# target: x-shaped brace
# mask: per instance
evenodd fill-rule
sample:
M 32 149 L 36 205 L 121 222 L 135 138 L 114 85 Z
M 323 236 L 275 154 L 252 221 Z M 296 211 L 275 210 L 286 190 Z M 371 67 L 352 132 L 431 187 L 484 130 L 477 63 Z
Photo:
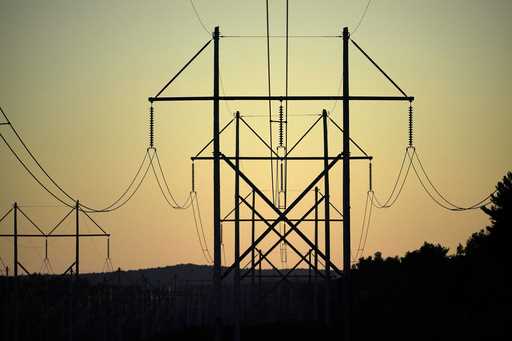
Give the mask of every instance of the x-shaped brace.
M 305 234 L 297 228 L 297 225 L 293 224 L 287 217 L 287 216 L 303 198 L 324 176 L 341 158 L 342 154 L 338 154 L 335 159 L 330 162 L 324 170 L 318 175 L 310 183 L 284 211 L 279 210 L 273 203 L 248 177 L 227 158 L 221 152 L 220 156 L 234 171 L 241 178 L 251 187 L 254 191 L 279 217 L 255 240 L 253 244 L 240 255 L 240 261 L 242 261 L 274 228 L 279 222 L 284 221 L 290 226 L 290 228 L 285 235 L 281 236 L 280 240 L 283 240 L 287 235 L 293 231 L 297 233 L 311 249 L 312 249 L 327 263 L 339 274 L 342 274 L 342 272 L 310 241 Z M 237 263 L 233 264 L 223 273 L 222 278 L 226 277 L 234 268 Z

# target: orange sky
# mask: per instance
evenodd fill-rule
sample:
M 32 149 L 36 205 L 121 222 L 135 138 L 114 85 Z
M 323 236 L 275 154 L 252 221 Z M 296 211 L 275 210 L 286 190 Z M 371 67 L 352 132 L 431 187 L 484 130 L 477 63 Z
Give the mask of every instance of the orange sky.
M 0 104 L 35 155 L 62 187 L 85 203 L 98 207 L 105 206 L 123 192 L 147 149 L 148 99 L 210 38 L 196 18 L 189 1 L 90 1 L 85 3 L 24 1 L 3 1 L 0 8 L 2 58 L 0 62 Z M 354 38 L 408 94 L 415 96 L 415 146 L 430 176 L 448 198 L 461 205 L 470 205 L 491 192 L 499 179 L 512 167 L 510 156 L 512 119 L 507 101 L 512 77 L 511 58 L 512 4 L 508 1 L 373 1 Z M 130 203 L 116 212 L 95 215 L 95 219 L 113 235 L 111 243 L 113 265 L 126 269 L 185 263 L 205 263 L 197 240 L 191 210 L 173 211 L 163 200 L 153 177 L 149 177 Z M 365 255 L 381 250 L 388 257 L 419 247 L 425 241 L 436 242 L 454 248 L 488 223 L 482 211 L 449 212 L 434 205 L 411 175 L 396 206 L 385 210 L 374 209 Z M 156 108 L 156 145 L 171 188 L 180 201 L 190 190 L 190 159 L 211 137 L 211 106 L 207 103 L 157 103 Z M 351 103 L 351 134 L 374 158 L 374 188 L 380 199 L 386 197 L 391 190 L 407 144 L 407 103 Z M 341 59 L 341 39 L 290 39 L 290 95 L 333 94 L 339 90 Z M 225 39 L 221 41 L 221 73 L 225 94 L 267 94 L 265 39 Z M 6 212 L 15 201 L 28 206 L 23 210 L 47 232 L 67 211 L 61 207 L 32 207 L 58 204 L 24 172 L 4 144 L 0 144 L 1 179 L 0 212 Z M 290 1 L 290 34 L 339 35 L 343 26 L 356 27 L 367 0 L 349 1 Z M 225 35 L 265 34 L 265 1 L 194 1 L 207 29 L 217 25 Z M 351 93 L 355 95 L 399 95 L 396 91 L 353 47 L 351 51 Z M 210 47 L 164 94 L 171 95 L 209 95 L 212 91 L 212 55 Z M 339 102 L 290 103 L 289 141 L 293 143 L 316 118 L 301 114 L 318 114 L 325 108 L 338 123 L 342 120 Z M 367 162 L 357 160 L 352 167 L 352 232 L 354 245 L 359 237 L 368 183 Z M 211 167 L 205 162 L 196 163 L 196 183 L 207 240 L 212 247 Z M 100 271 L 105 260 L 105 240 L 82 242 L 82 271 Z M 284 41 L 276 38 L 272 43 L 272 90 L 275 95 L 284 93 Z M 51 240 L 49 254 L 55 270 L 60 273 L 73 261 L 74 241 Z M 39 271 L 44 253 L 44 241 L 22 240 L 19 259 L 31 271 Z M 290 198 L 320 169 L 321 165 L 290 164 Z M 267 114 L 267 103 L 243 103 L 220 107 L 222 124 L 230 120 L 235 109 L 246 115 Z M 243 163 L 242 167 L 265 191 L 270 189 L 268 165 Z M 285 33 L 284 1 L 271 1 L 271 32 L 277 35 Z M 228 167 L 222 167 L 223 213 L 231 210 L 233 181 Z M 320 129 L 314 131 L 298 154 L 322 153 Z M 338 165 L 330 176 L 334 203 L 341 208 L 341 169 Z M 341 224 L 332 225 L 333 259 L 341 267 Z M 243 155 L 264 152 L 246 130 L 241 145 Z M 224 226 L 224 244 L 228 262 L 233 256 L 233 228 Z M 0 258 L 12 265 L 12 243 L 4 238 L 0 242 Z M 265 138 L 269 137 L 266 117 L 246 117 Z M 227 155 L 234 151 L 232 130 L 223 135 L 222 148 Z M 340 153 L 341 136 L 332 129 L 330 138 L 331 154 Z M 0 126 L 0 132 L 21 153 L 21 147 L 7 126 Z M 0 223 L 2 234 L 12 231 L 11 220 Z M 247 245 L 249 225 L 242 225 L 244 250 Z M 93 226 L 84 222 L 83 231 L 93 232 Z M 29 225 L 24 220 L 19 230 L 29 232 Z M 74 231 L 71 220 L 61 230 Z M 302 227 L 310 235 L 311 224 Z M 290 266 L 298 259 L 290 254 Z M 278 263 L 279 251 L 273 258 Z

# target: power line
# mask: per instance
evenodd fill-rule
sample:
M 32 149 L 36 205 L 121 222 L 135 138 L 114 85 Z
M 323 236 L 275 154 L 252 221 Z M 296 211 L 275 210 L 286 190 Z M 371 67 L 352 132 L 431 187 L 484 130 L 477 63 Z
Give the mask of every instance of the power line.
M 373 194 L 373 198 L 375 199 L 375 203 L 371 202 L 378 208 L 389 208 L 393 206 L 396 202 L 400 195 L 403 189 L 409 173 L 412 163 L 412 159 L 410 159 L 405 175 L 402 180 L 400 186 L 399 184 L 405 164 L 405 162 L 409 154 L 409 148 L 406 148 L 399 172 L 397 177 L 393 188 L 387 200 L 382 204 L 377 198 L 375 194 Z M 398 187 L 398 191 L 397 193 L 397 189 Z
M 14 150 L 11 146 L 6 140 L 2 134 L 0 134 L 0 138 L 1 138 L 18 161 L 34 180 L 47 192 L 58 201 L 62 203 L 64 205 L 71 208 L 73 206 L 67 203 L 62 199 L 45 186 L 34 174 L 21 159 Z
M 285 96 L 288 97 L 289 91 L 289 2 L 290 1 L 286 0 L 286 26 L 285 55 L 286 53 L 285 60 Z M 285 146 L 285 154 L 287 150 L 288 134 L 288 100 L 285 100 L 285 140 L 284 138 L 285 143 L 284 148 Z M 285 159 L 284 164 L 284 180 L 282 180 L 284 183 L 284 207 L 286 207 L 287 191 L 287 169 L 288 171 L 287 164 L 289 160 Z
M 213 260 L 209 251 L 205 236 L 202 219 L 200 212 L 199 205 L 197 198 L 197 192 L 191 192 L 190 195 L 192 199 L 191 200 L 192 204 L 191 204 L 196 232 L 197 237 L 200 245 L 201 250 L 205 259 L 209 264 L 213 263 Z M 196 206 L 197 208 L 197 217 L 196 214 Z M 193 204 L 195 200 L 195 205 Z
M 356 251 L 356 253 L 354 258 L 357 259 L 358 257 L 359 251 L 360 251 L 364 233 L 366 225 L 366 221 L 368 206 L 370 194 L 370 191 L 368 191 L 366 196 L 366 200 L 365 205 L 363 218 L 362 222 L 361 231 L 358 244 Z
M 221 88 L 222 94 L 223 96 L 227 96 L 224 86 L 223 80 L 222 76 L 219 77 L 220 81 Z M 223 101 L 223 102 L 225 106 L 228 111 L 228 112 L 232 113 L 234 112 L 231 108 L 228 102 L 229 101 Z
M 270 34 L 269 19 L 270 21 L 269 14 L 269 4 L 268 0 L 266 0 L 266 36 L 267 58 L 267 68 L 268 88 L 268 92 L 269 98 L 271 95 L 271 68 L 270 45 Z M 271 149 L 270 152 L 270 156 L 272 156 L 273 147 L 272 126 L 272 106 L 270 98 L 268 104 L 269 126 L 269 140 Z M 272 200 L 275 205 L 275 196 L 273 166 L 273 162 L 271 159 L 270 164 L 271 183 L 272 191 Z
M 244 114 L 239 116 L 242 118 L 263 118 L 268 118 L 268 113 L 266 114 L 260 114 L 254 113 L 256 114 Z M 288 117 L 308 117 L 313 116 L 317 117 L 321 116 L 321 114 L 303 113 L 299 114 L 288 114 Z
M 201 17 L 193 1 L 194 0 L 190 0 L 190 3 L 192 7 L 196 17 L 198 21 L 206 33 L 209 35 L 212 33 L 209 31 L 201 18 Z
M 65 191 L 57 183 L 48 173 L 35 157 L 23 140 L 20 135 L 10 121 L 3 109 L 0 106 L 0 111 L 6 120 L 9 124 L 9 126 L 16 136 L 17 138 L 20 142 L 29 155 L 39 168 L 57 188 L 66 196 L 73 201 L 77 201 Z M 10 147 L 9 145 L 9 147 L 13 153 L 14 152 Z M 4 138 L 5 143 L 8 144 L 7 143 Z M 60 199 L 58 200 L 62 202 Z
M 370 198 L 370 205 L 367 222 L 366 230 L 364 239 L 360 250 L 360 254 L 363 255 L 364 255 L 364 253 L 368 236 L 369 231 L 371 224 L 372 210 L 374 205 L 373 204 L 374 193 L 372 192 L 371 191 Z
M 143 158 L 142 162 L 141 162 L 135 175 L 126 189 L 117 200 L 116 200 L 111 204 L 103 209 L 94 209 L 82 204 L 80 205 L 92 212 L 109 212 L 117 209 L 125 205 L 133 196 L 137 192 L 145 177 L 147 173 L 149 168 L 149 163 L 141 180 L 137 185 L 134 192 L 120 205 L 114 208 L 113 207 L 117 205 L 122 198 L 127 194 L 134 184 L 140 173 L 146 160 L 148 155 L 148 151 L 146 151 Z
M 149 161 L 148 165 L 145 170 L 143 175 L 134 190 L 122 203 L 115 206 L 111 206 L 107 208 L 101 209 L 93 209 L 81 204 L 87 210 L 82 210 L 87 213 L 105 213 L 114 211 L 122 207 L 128 203 L 138 191 L 140 187 L 144 181 L 151 165 L 152 165 L 152 161 L 154 156 L 149 155 Z M 139 173 L 138 171 L 132 182 L 133 183 Z M 120 198 L 124 197 L 124 193 L 127 193 L 130 186 L 123 194 Z M 142 168 L 143 163 L 141 163 L 139 170 Z M 147 156 L 149 153 L 149 151 L 145 151 Z M 145 155 L 143 162 L 146 158 Z M 115 201 L 119 203 L 119 200 Z
M 210 35 L 211 31 L 207 28 L 202 19 L 200 14 L 192 0 L 190 0 L 190 2 L 196 17 L 199 23 L 207 34 Z M 227 96 L 226 93 L 224 85 L 222 76 L 220 76 L 220 81 L 221 89 L 223 96 Z M 224 100 L 224 104 L 228 112 L 232 112 L 232 110 L 228 102 Z
M 187 208 L 188 200 L 190 199 L 190 195 L 183 205 L 179 205 L 175 199 L 171 191 L 163 171 L 159 158 L 159 157 L 157 152 L 155 148 L 155 154 L 158 166 L 164 183 L 166 187 L 168 193 L 175 205 L 174 209 L 175 208 L 182 209 Z
M 281 39 L 292 38 L 340 38 L 343 36 L 339 35 L 287 35 L 268 35 L 268 38 L 272 39 L 275 38 Z M 221 38 L 267 38 L 267 35 L 222 35 Z
M 138 176 L 147 157 L 147 153 L 146 153 L 140 165 L 136 174 L 126 189 L 121 195 L 121 196 L 108 206 L 101 209 L 96 209 L 81 203 L 81 206 L 85 208 L 85 211 L 90 213 L 95 212 L 110 212 L 118 209 L 126 204 L 133 196 L 137 191 L 142 183 L 149 168 L 147 168 L 143 177 L 132 194 L 123 202 L 119 205 L 117 205 L 133 186 Z M 76 199 L 63 189 L 50 175 L 34 155 L 29 148 L 8 118 L 4 111 L 0 106 L 0 111 L 9 124 L 11 129 L 30 157 L 38 167 L 52 183 L 54 185 L 69 199 L 75 203 Z M 74 207 L 67 203 L 42 183 L 22 160 L 2 135 L 2 139 L 16 158 L 25 169 L 36 181 L 46 191 L 57 200 L 68 207 Z
M 364 256 L 364 253 L 371 223 L 371 220 L 374 203 L 373 202 L 374 196 L 374 192 L 370 190 L 367 193 L 366 201 L 365 205 L 364 214 L 361 231 L 358 245 L 355 258 L 356 259 L 359 257 Z
M 369 7 L 372 1 L 373 0 L 368 0 L 368 1 L 362 14 L 356 26 L 352 32 L 350 32 L 350 35 L 353 36 L 359 28 L 363 21 L 367 13 Z M 338 90 L 337 94 L 341 92 L 342 84 L 342 80 L 340 77 Z M 335 108 L 338 102 L 338 100 L 335 100 L 332 106 L 330 111 L 334 111 Z
M 413 169 L 422 187 L 427 194 L 435 203 L 441 207 L 451 211 L 464 211 L 469 210 L 478 209 L 489 204 L 490 203 L 490 199 L 496 191 L 487 196 L 483 199 L 475 204 L 467 207 L 462 207 L 454 204 L 446 199 L 435 186 L 426 172 L 418 156 L 418 155 L 415 149 L 413 153 L 414 155 L 410 156 Z M 434 191 L 441 199 L 440 201 L 435 197 L 431 191 L 429 191 L 426 185 L 421 178 L 413 162 L 414 157 L 417 160 L 421 170 L 431 187 Z M 445 203 L 441 202 L 442 199 Z
M 166 196 L 166 194 L 155 169 L 152 158 L 150 160 L 150 166 L 152 170 L 162 195 L 170 207 L 174 209 L 185 209 L 189 207 L 191 203 L 191 201 L 190 194 L 183 205 L 179 205 L 174 199 L 167 184 L 167 182 L 164 176 L 163 177 L 163 181 L 167 188 L 168 194 Z M 154 156 L 157 155 L 156 149 L 154 149 Z M 160 170 L 163 176 L 163 174 L 162 169 L 160 167 Z M 171 197 L 171 202 L 170 199 L 169 201 L 168 196 L 169 195 Z
M 356 32 L 362 23 L 367 13 L 367 12 L 372 0 L 368 0 L 368 1 L 364 10 L 356 26 L 352 32 L 349 33 L 353 36 Z
M 194 195 L 196 204 L 197 212 L 200 224 L 201 232 L 203 239 L 206 251 L 212 263 L 213 263 L 213 258 L 210 253 L 209 250 L 205 235 L 203 222 L 200 209 L 200 205 L 198 199 L 197 192 L 194 192 Z
M 434 185 L 424 168 L 422 164 L 418 154 L 416 150 L 414 150 L 414 154 L 418 163 L 419 164 L 422 171 L 429 183 L 435 191 L 444 201 L 457 208 L 461 210 L 476 209 L 481 207 L 482 205 L 481 204 L 489 200 L 492 196 L 492 195 L 496 193 L 496 190 L 494 191 L 483 199 L 475 204 L 467 207 L 462 207 L 455 204 L 454 204 L 446 199 L 446 197 L 441 194 Z
M 196 17 L 199 23 L 207 34 L 210 35 L 211 31 L 207 28 L 202 19 L 201 16 L 194 3 L 193 0 L 189 0 L 192 7 Z M 227 96 L 226 93 L 224 85 L 222 76 L 220 76 L 220 81 L 221 89 L 223 96 Z M 228 102 L 224 100 L 224 104 L 228 112 L 232 112 L 232 110 Z
M 2 264 L 3 270 L 4 272 L 5 270 L 7 267 L 7 266 L 4 262 L 2 258 L 0 256 L 0 263 Z

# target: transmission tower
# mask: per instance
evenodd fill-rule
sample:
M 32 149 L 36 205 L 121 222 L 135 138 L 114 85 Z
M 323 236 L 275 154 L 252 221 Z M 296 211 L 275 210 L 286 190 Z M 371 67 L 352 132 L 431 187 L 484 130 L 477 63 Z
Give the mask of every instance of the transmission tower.
M 213 162 L 213 207 L 214 263 L 213 280 L 215 296 L 214 320 L 217 340 L 222 338 L 223 315 L 222 282 L 229 274 L 233 273 L 234 294 L 233 299 L 235 340 L 239 340 L 240 332 L 240 282 L 265 261 L 279 273 L 283 281 L 301 264 L 305 263 L 319 276 L 326 280 L 326 317 L 328 322 L 330 309 L 329 304 L 330 278 L 333 273 L 343 277 L 343 311 L 345 340 L 350 340 L 351 293 L 350 266 L 351 268 L 350 162 L 356 160 L 372 160 L 371 156 L 362 151 L 363 155 L 351 155 L 351 144 L 358 146 L 350 137 L 350 101 L 401 101 L 412 102 L 415 98 L 406 95 L 390 77 L 351 39 L 347 28 L 343 28 L 342 35 L 333 37 L 342 38 L 343 58 L 343 94 L 323 96 L 291 96 L 287 94 L 278 96 L 220 96 L 220 59 L 219 50 L 221 38 L 229 38 L 229 36 L 221 36 L 219 27 L 215 27 L 212 39 L 206 43 L 154 97 L 149 97 L 149 103 L 183 101 L 187 102 L 202 101 L 209 101 L 212 105 L 213 130 L 212 139 L 191 161 L 208 160 Z M 342 140 L 338 146 L 339 153 L 335 155 L 328 155 L 328 112 L 323 110 L 320 118 L 315 124 L 322 120 L 323 126 L 323 154 L 316 156 L 294 156 L 290 155 L 295 146 L 289 149 L 281 137 L 277 151 L 273 150 L 243 118 L 239 111 L 228 125 L 235 121 L 235 155 L 225 155 L 221 150 L 220 144 L 221 134 L 227 128 L 220 129 L 220 115 L 219 104 L 223 101 L 268 101 L 281 103 L 285 101 L 343 101 L 343 129 Z M 248 162 L 253 160 L 277 162 L 279 173 L 286 162 L 323 161 L 323 168 L 299 193 L 294 200 L 287 201 L 284 197 L 286 193 L 284 186 L 285 178 L 278 177 L 278 198 L 277 202 L 268 197 L 264 192 L 240 167 L 240 162 Z M 400 92 L 402 96 L 350 96 L 349 85 L 349 45 L 350 41 Z M 213 96 L 201 96 L 159 97 L 163 92 L 192 62 L 213 40 Z M 331 198 L 329 177 L 330 170 L 341 160 L 343 173 L 342 181 L 343 263 L 343 272 L 331 259 L 330 223 L 336 220 L 330 217 Z M 222 162 L 233 171 L 235 188 L 234 219 L 221 218 L 221 186 L 220 167 Z M 270 155 L 262 156 L 242 156 L 240 152 L 240 124 L 248 127 L 270 151 Z M 269 260 L 268 255 L 281 244 L 287 246 L 299 256 L 300 261 L 285 273 L 280 272 Z M 234 222 L 234 261 L 223 270 L 221 254 L 221 223 Z M 250 244 L 242 253 L 240 247 L 240 224 L 248 220 L 252 225 Z M 306 221 L 314 221 L 316 234 L 313 242 L 298 226 Z M 326 234 L 325 247 L 322 251 L 318 244 L 317 230 L 319 221 L 324 223 Z M 306 253 L 301 252 L 290 239 L 292 233 L 305 243 L 309 249 Z M 278 236 L 278 241 L 266 250 L 260 250 L 262 242 L 273 234 Z M 254 199 L 250 202 L 240 194 L 240 183 L 247 185 L 251 190 Z M 294 217 L 295 209 L 300 203 L 309 206 L 307 213 L 299 217 Z M 265 216 L 255 202 L 255 197 L 264 204 L 264 208 L 272 211 L 275 217 Z M 243 220 L 240 216 L 240 205 L 248 207 L 251 212 L 251 218 Z M 256 237 L 253 226 L 256 222 L 265 224 L 265 230 Z M 213 156 L 200 156 L 209 144 L 213 144 Z M 242 272 L 240 263 L 250 257 L 250 268 Z M 314 206 L 306 203 L 306 195 L 315 192 Z M 325 211 L 323 220 L 318 218 L 318 208 L 322 203 Z M 324 185 L 323 194 L 319 194 L 318 183 L 323 180 Z M 325 268 L 322 272 L 318 266 L 318 259 L 324 264 Z M 284 128 L 284 119 L 280 117 L 280 129 Z M 315 219 L 308 219 L 309 214 L 315 212 Z M 308 134 L 309 129 L 297 144 Z M 255 258 L 256 251 L 260 256 Z

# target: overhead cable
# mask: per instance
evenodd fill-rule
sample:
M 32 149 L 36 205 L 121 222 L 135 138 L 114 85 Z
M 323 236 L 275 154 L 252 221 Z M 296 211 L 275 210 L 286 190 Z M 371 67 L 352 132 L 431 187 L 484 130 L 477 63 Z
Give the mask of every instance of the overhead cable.
M 353 36 L 359 28 L 363 21 L 367 13 L 367 12 L 372 0 L 368 0 L 368 1 L 360 18 L 354 29 L 350 32 L 350 35 Z
M 60 187 L 57 183 L 49 174 L 45 169 L 39 162 L 35 157 L 23 140 L 20 135 L 10 121 L 3 109 L 0 106 L 0 111 L 6 120 L 9 124 L 9 126 L 15 135 L 29 155 L 39 168 L 54 185 L 68 198 L 73 201 L 76 200 Z M 12 150 L 3 137 L 4 141 L 9 147 L 14 154 L 13 148 Z M 63 202 L 59 198 L 58 201 Z M 32 172 L 28 172 L 32 175 L 33 177 Z M 66 206 L 70 206 L 66 203 L 65 204 Z M 54 193 L 51 195 L 55 197 Z M 18 159 L 20 162 L 22 160 Z
M 34 180 L 48 193 L 58 201 L 62 203 L 64 205 L 68 207 L 73 207 L 73 205 L 69 204 L 45 186 L 26 165 L 17 154 L 11 146 L 6 140 L 2 134 L 0 134 L 0 138 L 4 141 L 8 148 L 18 161 Z
M 206 33 L 209 34 L 211 33 L 206 26 L 201 17 L 193 1 L 194 0 L 190 0 L 190 3 L 197 19 L 200 24 Z
M 159 169 L 162 175 L 162 181 L 161 182 L 156 170 L 152 158 L 150 161 L 150 166 L 152 170 L 162 195 L 169 206 L 174 209 L 184 209 L 188 208 L 191 204 L 191 196 L 189 195 L 185 201 L 184 204 L 180 205 L 177 203 L 172 194 L 167 183 L 165 176 L 163 176 L 163 172 L 160 166 L 158 161 Z M 162 185 L 163 182 L 167 190 L 167 195 Z M 153 155 L 157 156 L 156 148 Z M 170 198 L 169 200 L 168 195 Z
M 384 203 L 378 200 L 375 194 L 373 194 L 374 202 L 372 199 L 372 204 L 378 208 L 390 208 L 395 204 L 399 197 L 403 189 L 409 173 L 410 169 L 412 165 L 412 158 L 408 157 L 410 148 L 406 148 L 399 172 L 396 179 L 392 190 L 389 196 Z M 402 174 L 404 170 L 404 167 L 408 158 L 410 159 L 406 167 L 407 167 L 405 174 L 402 178 Z
M 270 39 L 269 8 L 269 4 L 268 0 L 266 0 L 266 36 L 267 58 L 267 70 L 268 92 L 268 96 L 271 97 L 271 68 L 270 45 Z M 269 143 L 271 148 L 270 155 L 272 157 L 273 146 L 273 142 L 272 117 L 272 106 L 270 98 L 268 104 L 269 126 Z M 273 165 L 273 161 L 271 158 L 270 163 L 271 184 L 272 190 L 272 201 L 275 205 L 276 197 L 275 199 L 274 176 Z
M 190 193 L 192 205 L 191 204 L 196 232 L 197 237 L 199 242 L 202 253 L 204 257 L 208 264 L 213 264 L 213 259 L 211 256 L 205 236 L 204 229 L 197 196 L 197 192 L 193 191 Z M 194 204 L 195 201 L 195 206 Z
M 478 202 L 472 205 L 465 207 L 460 206 L 455 204 L 447 199 L 437 188 L 433 183 L 424 168 L 415 149 L 413 153 L 410 157 L 412 164 L 413 169 L 422 187 L 426 193 L 435 203 L 441 207 L 451 211 L 464 211 L 478 209 L 491 203 L 491 199 L 493 195 L 497 192 L 495 191 Z M 413 162 L 412 162 L 415 158 L 423 175 L 427 181 L 433 191 L 433 192 L 429 190 L 425 183 L 422 179 L 416 167 Z M 440 199 L 437 199 L 434 194 L 434 193 L 438 195 Z

